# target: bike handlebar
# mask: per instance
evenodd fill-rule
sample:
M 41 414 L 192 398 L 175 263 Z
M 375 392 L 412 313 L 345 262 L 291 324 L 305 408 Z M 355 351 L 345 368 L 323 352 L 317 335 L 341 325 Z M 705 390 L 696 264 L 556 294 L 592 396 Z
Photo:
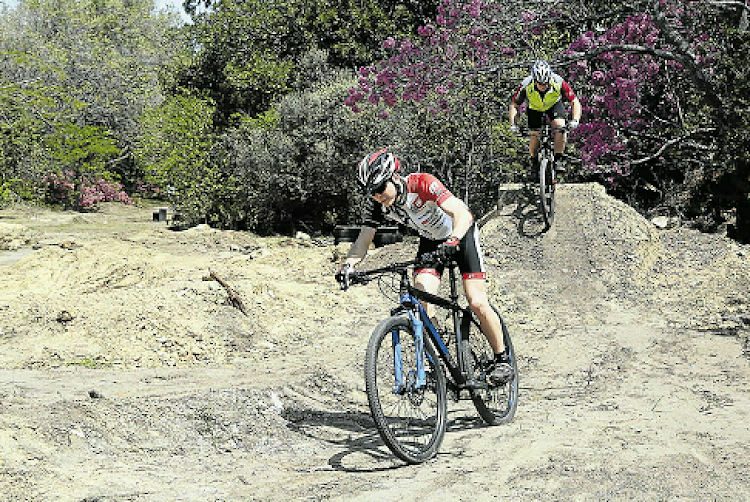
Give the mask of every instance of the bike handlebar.
M 552 132 L 569 132 L 570 130 L 567 124 L 561 127 L 558 127 L 547 124 L 537 129 L 532 129 L 527 126 L 519 126 L 519 131 L 517 135 L 519 136 L 526 135 L 533 131 L 540 131 L 548 127 Z
M 410 266 L 432 265 L 449 262 L 452 259 L 447 259 L 437 252 L 425 253 L 414 259 L 407 261 L 394 263 L 386 266 L 368 270 L 358 271 L 354 271 L 347 275 L 338 281 L 342 290 L 346 290 L 350 285 L 365 284 L 376 278 L 374 276 L 390 273 L 401 272 L 405 272 Z

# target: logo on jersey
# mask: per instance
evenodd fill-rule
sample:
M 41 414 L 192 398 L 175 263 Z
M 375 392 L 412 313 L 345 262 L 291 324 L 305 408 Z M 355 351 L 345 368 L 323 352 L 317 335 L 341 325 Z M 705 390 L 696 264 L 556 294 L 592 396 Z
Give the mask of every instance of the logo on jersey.
M 424 206 L 425 202 L 419 197 L 418 197 L 413 201 L 412 205 L 414 208 L 414 209 L 418 210 L 422 208 Z
M 440 184 L 438 181 L 433 181 L 430 185 L 428 189 L 429 192 L 437 197 L 442 191 Z

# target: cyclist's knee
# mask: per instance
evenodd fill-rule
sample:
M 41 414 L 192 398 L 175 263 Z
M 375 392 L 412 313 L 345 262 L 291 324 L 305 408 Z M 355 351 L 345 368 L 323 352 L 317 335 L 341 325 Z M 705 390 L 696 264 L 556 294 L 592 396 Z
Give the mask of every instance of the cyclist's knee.
M 489 303 L 488 298 L 484 295 L 479 295 L 478 297 L 470 298 L 468 299 L 470 307 L 474 314 L 481 318 L 487 317 L 492 310 Z

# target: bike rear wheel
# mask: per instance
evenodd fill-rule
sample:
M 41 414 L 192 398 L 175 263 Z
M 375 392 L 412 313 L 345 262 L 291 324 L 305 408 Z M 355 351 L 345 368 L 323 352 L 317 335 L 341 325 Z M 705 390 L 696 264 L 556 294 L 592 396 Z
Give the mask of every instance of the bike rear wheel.
M 461 325 L 462 349 L 465 368 L 472 379 L 486 385 L 484 388 L 473 389 L 470 394 L 476 409 L 484 421 L 490 425 L 498 425 L 510 422 L 513 418 L 517 409 L 518 399 L 519 382 L 517 358 L 507 326 L 497 310 L 493 307 L 501 321 L 504 343 L 509 356 L 514 375 L 512 379 L 504 384 L 497 386 L 489 385 L 486 370 L 494 359 L 494 352 L 486 337 L 482 331 L 478 320 L 469 308 L 464 312 Z
M 554 162 L 550 155 L 540 154 L 539 161 L 539 177 L 540 183 L 539 187 L 540 193 L 540 208 L 546 227 L 550 228 L 554 222 L 555 212 L 555 198 L 556 178 L 554 168 Z
M 446 378 L 442 367 L 430 343 L 424 340 L 426 383 L 420 387 L 417 381 L 417 362 L 414 330 L 408 318 L 401 316 L 394 316 L 381 322 L 375 329 L 370 339 L 366 353 L 365 368 L 366 391 L 372 416 L 381 437 L 390 450 L 399 458 L 408 463 L 415 464 L 424 462 L 436 455 L 446 430 L 447 401 Z

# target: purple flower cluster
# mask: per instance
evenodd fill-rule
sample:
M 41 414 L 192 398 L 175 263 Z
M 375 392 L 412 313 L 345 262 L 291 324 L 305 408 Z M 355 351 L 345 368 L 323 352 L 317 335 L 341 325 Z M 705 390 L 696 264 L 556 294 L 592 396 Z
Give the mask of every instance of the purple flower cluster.
M 456 74 L 467 64 L 476 69 L 488 66 L 492 50 L 501 50 L 508 57 L 514 54 L 509 48 L 498 48 L 498 41 L 503 37 L 488 30 L 489 24 L 497 23 L 491 13 L 499 7 L 477 0 L 444 0 L 439 6 L 435 22 L 418 28 L 418 35 L 422 38 L 417 43 L 407 38 L 400 42 L 390 37 L 383 42 L 383 47 L 393 52 L 392 56 L 372 66 L 361 68 L 357 87 L 350 89 L 345 104 L 356 113 L 368 106 L 394 107 L 400 102 L 423 103 L 433 114 L 449 112 L 448 95 L 450 89 L 454 88 L 459 78 Z M 386 117 L 390 114 L 385 109 L 380 109 L 377 116 Z
M 122 189 L 122 184 L 107 181 L 103 179 L 92 180 L 78 177 L 71 171 L 65 171 L 60 175 L 53 173 L 46 176 L 44 180 L 45 192 L 45 198 L 49 203 L 62 205 L 80 210 L 94 209 L 98 203 L 114 201 L 129 205 L 133 203 L 131 199 Z
M 672 60 L 659 60 L 650 54 L 610 51 L 590 61 L 581 61 L 569 67 L 568 79 L 572 82 L 582 103 L 584 120 L 578 130 L 570 135 L 580 146 L 583 165 L 594 172 L 607 165 L 607 170 L 620 175 L 629 175 L 629 160 L 644 155 L 641 142 L 626 138 L 642 135 L 654 128 L 662 128 L 664 123 L 678 123 L 678 101 L 667 75 L 682 71 L 682 64 Z M 573 55 L 616 44 L 624 44 L 652 49 L 669 50 L 653 20 L 645 14 L 631 16 L 597 36 L 592 32 L 585 33 L 569 46 L 566 55 Z M 696 64 L 707 68 L 712 58 L 708 36 L 701 36 L 693 41 L 692 50 L 707 54 L 696 58 Z M 688 14 L 681 2 L 665 1 L 663 5 L 667 13 L 673 17 L 676 28 L 683 25 L 679 18 Z
M 583 121 L 570 138 L 579 146 L 585 167 L 593 171 L 605 171 L 627 176 L 631 161 L 654 150 L 637 139 L 664 124 L 679 123 L 679 99 L 684 99 L 685 87 L 675 91 L 674 79 L 685 71 L 679 61 L 655 57 L 654 50 L 674 51 L 649 15 L 636 13 L 602 31 L 584 33 L 561 54 L 577 61 L 564 68 L 556 68 L 572 85 L 583 106 Z M 560 10 L 525 10 L 509 21 L 503 6 L 478 0 L 442 0 L 435 21 L 418 29 L 419 41 L 387 39 L 382 45 L 393 53 L 389 58 L 362 69 L 357 87 L 350 89 L 346 103 L 355 113 L 372 106 L 381 119 L 389 116 L 388 109 L 400 103 L 410 103 L 422 107 L 435 116 L 462 109 L 476 97 L 466 90 L 473 79 L 487 70 L 519 55 L 511 42 L 514 36 L 508 28 L 520 25 L 529 37 L 546 35 L 546 30 L 557 30 L 551 21 L 565 18 Z M 675 0 L 661 0 L 660 10 L 672 27 L 687 39 L 696 64 L 709 75 L 717 51 L 712 45 L 712 36 L 698 30 L 702 2 Z M 638 47 L 642 50 L 619 51 L 608 48 L 596 57 L 586 55 L 612 45 Z M 460 86 L 462 93 L 450 92 Z

